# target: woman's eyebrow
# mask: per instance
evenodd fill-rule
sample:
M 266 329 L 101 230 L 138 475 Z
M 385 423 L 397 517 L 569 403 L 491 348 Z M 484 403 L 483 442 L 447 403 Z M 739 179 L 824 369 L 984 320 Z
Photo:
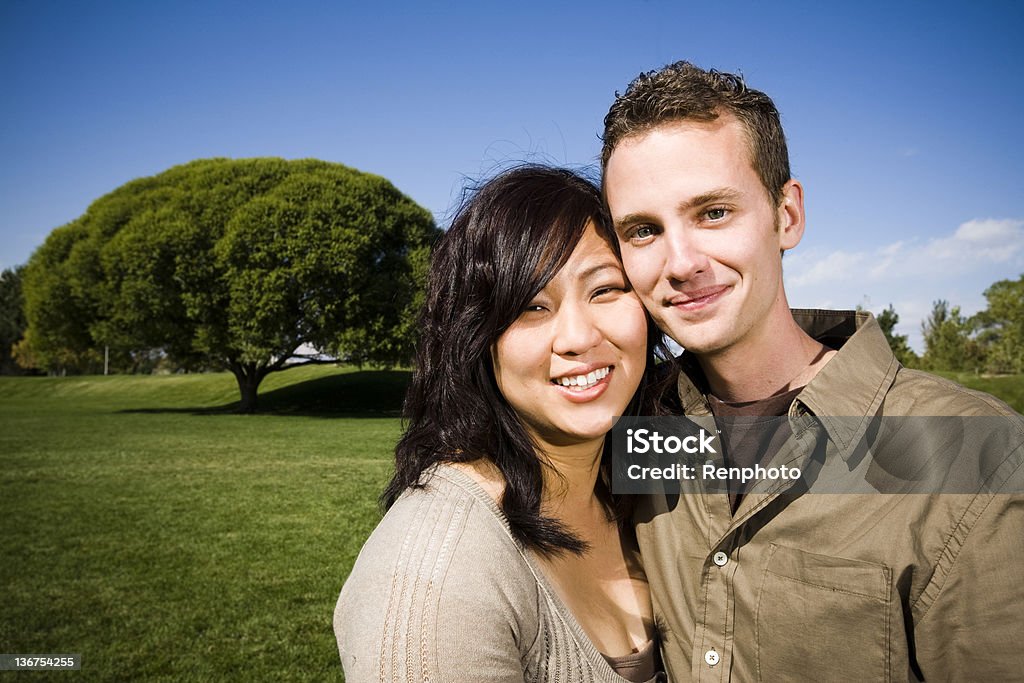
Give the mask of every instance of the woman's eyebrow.
M 595 276 L 606 270 L 612 270 L 619 274 L 623 273 L 620 264 L 616 261 L 605 261 L 582 269 L 576 273 L 576 277 L 581 280 L 586 280 Z

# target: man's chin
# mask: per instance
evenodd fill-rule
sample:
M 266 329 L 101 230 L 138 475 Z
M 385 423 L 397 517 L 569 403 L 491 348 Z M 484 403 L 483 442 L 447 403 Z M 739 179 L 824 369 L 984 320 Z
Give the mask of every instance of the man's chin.
M 677 320 L 670 325 L 659 322 L 659 326 L 666 335 L 671 338 L 680 346 L 687 351 L 701 355 L 713 353 L 721 349 L 723 345 L 721 334 L 712 326 L 705 324 L 681 324 Z

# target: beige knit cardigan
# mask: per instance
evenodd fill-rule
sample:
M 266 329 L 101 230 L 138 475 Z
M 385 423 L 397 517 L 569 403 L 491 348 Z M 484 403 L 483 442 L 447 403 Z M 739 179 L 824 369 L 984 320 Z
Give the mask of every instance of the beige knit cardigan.
M 626 683 L 614 672 L 555 593 L 530 554 L 512 539 L 506 519 L 492 498 L 471 478 L 451 466 L 439 465 L 428 475 L 426 488 L 405 491 L 366 542 L 342 590 L 334 614 L 334 628 L 347 681 L 351 682 L 495 682 Z

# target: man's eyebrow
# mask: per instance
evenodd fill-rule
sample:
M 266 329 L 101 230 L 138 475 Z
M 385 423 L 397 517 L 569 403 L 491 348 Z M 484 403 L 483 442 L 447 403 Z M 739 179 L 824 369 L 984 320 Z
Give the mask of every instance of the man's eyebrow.
M 655 222 L 654 218 L 648 214 L 641 212 L 628 214 L 618 219 L 614 220 L 613 228 L 616 232 L 620 232 L 625 228 L 632 225 L 642 223 Z
M 683 212 L 690 209 L 716 202 L 729 201 L 736 201 L 741 197 L 741 193 L 732 188 L 724 187 L 714 189 L 691 198 L 679 204 L 678 207 L 679 212 Z
M 723 187 L 714 189 L 680 202 L 677 207 L 678 213 L 683 213 L 696 207 L 703 206 L 711 203 L 724 201 L 733 202 L 741 199 L 741 193 L 733 188 Z M 614 230 L 618 232 L 631 225 L 646 223 L 657 222 L 655 218 L 646 212 L 637 212 L 628 214 L 620 218 L 614 220 Z

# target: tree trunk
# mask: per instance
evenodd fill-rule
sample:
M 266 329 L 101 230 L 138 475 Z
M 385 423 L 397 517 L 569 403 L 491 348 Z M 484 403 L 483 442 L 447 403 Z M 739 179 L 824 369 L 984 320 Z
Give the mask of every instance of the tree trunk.
M 238 409 L 238 413 L 250 414 L 256 412 L 258 399 L 258 387 L 267 373 L 253 364 L 246 365 L 236 364 L 232 368 L 238 384 L 240 393 L 240 403 Z

